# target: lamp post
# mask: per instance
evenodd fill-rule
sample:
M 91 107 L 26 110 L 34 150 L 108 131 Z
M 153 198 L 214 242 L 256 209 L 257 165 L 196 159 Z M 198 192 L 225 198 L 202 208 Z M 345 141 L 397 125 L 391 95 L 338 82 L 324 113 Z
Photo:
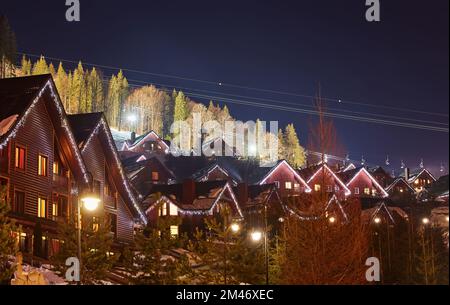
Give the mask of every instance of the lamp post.
M 422 245 L 423 257 L 425 273 L 425 285 L 428 285 L 429 282 L 428 277 L 428 266 L 426 256 L 426 243 L 425 245 L 426 240 L 425 235 L 426 235 L 427 227 L 430 222 L 429 218 L 426 217 L 422 219 L 423 228 L 422 239 Z
M 227 227 L 225 223 L 225 233 L 224 239 L 225 237 L 224 254 L 224 284 L 227 285 L 227 276 L 228 272 L 227 268 L 228 250 L 228 239 L 229 231 L 230 231 L 235 234 L 237 234 L 240 230 L 240 226 L 238 223 L 234 222 L 229 226 L 228 225 Z
M 82 234 L 81 213 L 82 208 L 86 209 L 87 211 L 91 212 L 95 211 L 98 207 L 100 203 L 100 198 L 93 192 L 93 188 L 91 185 L 89 192 L 85 193 L 82 198 L 78 201 L 77 208 L 77 240 L 78 256 L 80 271 L 80 279 L 79 284 L 81 284 L 82 264 L 82 250 L 81 239 L 82 241 L 81 234 Z M 92 175 L 90 173 L 90 181 L 92 185 Z
M 266 285 L 270 284 L 269 283 L 269 279 L 268 256 L 267 237 L 267 231 L 266 233 L 256 230 L 251 233 L 250 236 L 253 242 L 257 243 L 261 241 L 262 238 L 264 238 L 264 249 L 265 267 L 265 273 Z

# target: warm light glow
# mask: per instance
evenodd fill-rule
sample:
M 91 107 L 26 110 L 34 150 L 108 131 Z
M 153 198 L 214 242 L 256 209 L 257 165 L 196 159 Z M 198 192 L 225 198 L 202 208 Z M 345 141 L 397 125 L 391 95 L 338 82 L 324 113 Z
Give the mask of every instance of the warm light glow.
M 129 114 L 127 118 L 128 121 L 132 123 L 136 122 L 137 120 L 137 116 L 133 114 Z
M 255 242 L 259 242 L 262 238 L 262 232 L 258 231 L 255 231 L 251 233 L 251 239 Z
M 93 196 L 88 196 L 81 199 L 84 208 L 89 211 L 93 211 L 97 209 L 100 203 L 100 199 Z
M 381 220 L 379 217 L 376 217 L 374 220 L 375 223 L 378 224 L 382 221 Z
M 446 216 L 446 222 L 449 222 L 449 216 Z
M 281 217 L 277 220 L 281 223 L 282 223 L 286 220 L 282 217 Z M 448 218 L 448 217 L 447 216 L 447 218 Z
M 336 218 L 334 217 L 330 217 L 329 220 L 330 223 L 335 223 L 336 222 Z
M 236 233 L 239 232 L 240 228 L 240 225 L 236 223 L 233 223 L 231 226 L 231 228 L 232 232 Z
M 423 218 L 422 221 L 423 224 L 425 225 L 429 224 L 430 220 L 427 218 Z

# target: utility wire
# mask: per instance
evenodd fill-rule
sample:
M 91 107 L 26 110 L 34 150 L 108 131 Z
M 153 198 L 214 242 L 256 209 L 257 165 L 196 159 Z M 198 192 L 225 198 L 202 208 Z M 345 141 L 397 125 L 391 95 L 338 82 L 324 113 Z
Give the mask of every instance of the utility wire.
M 201 83 L 223 87 L 242 89 L 283 95 L 288 96 L 308 98 L 314 98 L 316 96 L 282 91 L 258 88 L 233 84 L 211 81 L 166 74 L 156 73 L 132 69 L 116 67 L 107 65 L 103 65 L 85 62 L 83 62 L 84 65 L 114 70 L 120 70 L 134 73 L 168 78 L 188 81 Z M 440 113 L 397 107 L 382 105 L 378 105 L 334 98 L 321 97 L 324 101 L 341 103 L 342 104 L 350 104 L 369 107 L 386 109 L 389 110 L 405 111 L 414 113 L 418 113 L 431 115 L 445 117 L 449 117 L 449 114 Z M 44 57 L 48 59 L 77 64 L 79 61 L 64 59 L 53 57 Z M 18 52 L 20 54 L 31 57 L 39 58 L 40 55 Z

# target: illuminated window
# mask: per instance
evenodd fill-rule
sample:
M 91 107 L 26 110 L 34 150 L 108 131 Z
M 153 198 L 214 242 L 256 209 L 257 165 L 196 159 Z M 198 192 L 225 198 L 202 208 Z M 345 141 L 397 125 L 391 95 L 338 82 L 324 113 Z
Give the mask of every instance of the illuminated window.
M 280 184 L 279 181 L 275 181 L 274 183 L 277 188 L 279 189 L 280 188 Z
M 167 203 L 163 203 L 160 208 L 160 212 L 159 215 L 162 216 L 166 216 L 167 214 Z
M 47 176 L 47 170 L 48 158 L 44 156 L 40 155 L 38 157 L 38 175 L 41 176 Z
M 39 197 L 38 200 L 38 217 L 42 218 L 46 218 L 48 216 L 46 215 L 47 209 L 47 199 L 46 199 Z
M 369 195 L 371 194 L 370 188 L 364 188 L 364 194 Z
M 178 226 L 174 225 L 173 225 L 171 226 L 170 227 L 170 232 L 172 237 L 177 237 L 179 234 L 179 230 Z
M 419 180 L 417 178 L 417 181 L 416 179 L 414 183 L 417 185 L 419 184 Z
M 93 232 L 98 232 L 99 228 L 99 218 L 97 217 L 92 217 L 92 228 Z
M 332 192 L 333 189 L 331 185 L 327 185 L 327 192 Z
M 427 181 L 429 185 L 431 182 L 431 180 L 429 179 Z
M 25 163 L 26 155 L 26 151 L 24 147 L 16 146 L 15 151 L 15 168 L 18 169 L 25 170 Z
M 57 202 L 53 202 L 52 207 L 52 215 L 53 219 L 56 219 L 59 214 L 57 213 L 59 213 L 58 209 L 58 205 Z
M 155 172 L 155 171 L 151 173 L 152 177 L 153 182 L 154 181 L 158 181 L 159 179 L 159 172 Z
M 404 192 L 403 188 L 401 188 L 399 189 L 400 193 L 403 193 Z
M 290 182 L 285 182 L 285 188 L 288 189 L 292 189 L 292 183 Z
M 358 195 L 360 192 L 359 188 L 357 187 L 355 187 L 354 190 L 354 194 Z
M 314 186 L 314 190 L 317 192 L 319 192 L 321 189 L 321 185 L 319 184 L 315 184 Z
M 53 174 L 57 175 L 58 173 L 59 175 L 59 163 L 58 161 L 54 161 L 53 166 Z
M 300 184 L 296 183 L 294 185 L 295 190 L 296 189 L 300 188 Z
M 178 214 L 178 210 L 177 206 L 176 206 L 173 204 L 169 204 L 169 210 L 170 216 L 177 216 Z
M 377 193 L 376 189 L 372 189 L 372 196 L 376 196 L 377 194 Z

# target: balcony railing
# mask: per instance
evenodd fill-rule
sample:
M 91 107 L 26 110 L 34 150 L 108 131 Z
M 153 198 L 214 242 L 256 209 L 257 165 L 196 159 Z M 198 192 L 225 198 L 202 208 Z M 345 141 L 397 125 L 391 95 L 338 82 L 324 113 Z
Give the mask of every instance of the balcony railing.
M 59 192 L 67 193 L 68 192 L 69 184 L 69 180 L 67 177 L 59 175 L 53 174 L 53 189 Z

